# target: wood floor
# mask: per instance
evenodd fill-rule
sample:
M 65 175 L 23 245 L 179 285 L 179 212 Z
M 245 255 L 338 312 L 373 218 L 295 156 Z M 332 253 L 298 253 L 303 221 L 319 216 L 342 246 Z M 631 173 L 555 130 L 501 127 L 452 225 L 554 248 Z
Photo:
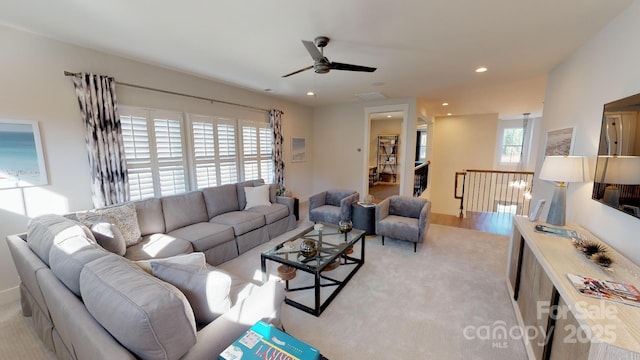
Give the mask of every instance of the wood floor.
M 512 214 L 504 213 L 474 212 L 467 212 L 467 218 L 459 218 L 458 216 L 434 213 L 431 213 L 430 218 L 431 223 L 455 227 L 464 228 L 503 235 L 510 235 L 512 228 Z

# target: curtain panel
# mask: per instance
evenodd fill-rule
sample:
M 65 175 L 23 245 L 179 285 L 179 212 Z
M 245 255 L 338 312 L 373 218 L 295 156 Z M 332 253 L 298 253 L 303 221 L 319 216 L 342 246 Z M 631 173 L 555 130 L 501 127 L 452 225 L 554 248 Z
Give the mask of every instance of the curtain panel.
M 111 77 L 100 75 L 82 73 L 74 76 L 74 84 L 85 129 L 85 138 L 88 154 L 92 184 L 92 196 L 94 207 L 99 208 L 128 201 L 130 197 L 124 147 L 122 137 L 122 130 L 117 109 L 117 105 L 115 89 L 115 80 Z
M 274 181 L 280 190 L 285 190 L 284 168 L 283 145 L 282 122 L 283 111 L 276 109 L 271 109 L 269 112 L 269 122 L 273 132 L 273 141 L 272 148 L 274 168 Z

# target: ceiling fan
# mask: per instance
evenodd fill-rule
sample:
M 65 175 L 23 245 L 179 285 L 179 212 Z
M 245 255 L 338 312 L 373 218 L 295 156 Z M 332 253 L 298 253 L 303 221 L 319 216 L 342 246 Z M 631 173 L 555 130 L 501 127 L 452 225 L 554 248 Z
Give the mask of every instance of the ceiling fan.
M 321 74 L 327 73 L 331 70 L 341 70 L 367 72 L 374 72 L 376 68 L 329 61 L 323 54 L 323 49 L 328 44 L 330 39 L 325 36 L 319 36 L 314 39 L 314 42 L 303 40 L 301 41 L 313 59 L 315 64 L 306 67 L 285 75 L 282 77 L 287 77 L 313 68 L 316 73 Z

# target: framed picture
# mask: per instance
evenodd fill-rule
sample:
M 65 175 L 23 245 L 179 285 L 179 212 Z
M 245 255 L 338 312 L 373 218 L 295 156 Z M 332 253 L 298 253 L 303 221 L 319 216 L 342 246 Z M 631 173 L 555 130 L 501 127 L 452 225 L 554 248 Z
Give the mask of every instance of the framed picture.
M 562 129 L 550 131 L 547 132 L 545 150 L 545 156 L 552 155 L 571 155 L 573 148 L 575 127 L 571 127 Z
M 297 138 L 291 137 L 291 144 L 292 162 L 302 162 L 306 161 L 306 138 Z
M 40 185 L 44 185 L 48 183 L 38 124 L 36 121 L 30 121 L 10 120 L 0 119 L 0 189 L 24 187 Z

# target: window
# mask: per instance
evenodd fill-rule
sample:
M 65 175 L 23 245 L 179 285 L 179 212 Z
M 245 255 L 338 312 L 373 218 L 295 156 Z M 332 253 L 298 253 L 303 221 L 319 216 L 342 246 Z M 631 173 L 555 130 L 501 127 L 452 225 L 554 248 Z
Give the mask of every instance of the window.
M 120 110 L 126 161 L 128 168 L 131 200 L 181 193 L 189 190 L 234 183 L 243 180 L 249 180 L 261 178 L 270 184 L 274 181 L 272 153 L 272 131 L 267 122 L 240 120 L 211 116 L 188 114 L 188 122 L 185 126 L 182 113 L 122 106 Z
M 425 162 L 426 160 L 427 142 L 427 131 L 425 130 L 418 130 L 417 133 L 416 150 L 416 154 L 415 161 L 420 162 Z
M 194 115 L 188 115 L 191 121 L 192 139 L 192 155 L 194 160 L 195 170 L 195 187 L 199 189 L 201 188 L 226 184 L 234 183 L 238 181 L 238 159 L 236 145 L 236 126 L 234 120 L 210 116 Z
M 185 174 L 186 160 L 183 154 L 182 117 L 181 113 L 121 107 L 120 116 L 125 153 L 129 176 L 130 191 L 132 200 L 141 199 L 154 196 L 177 194 L 187 190 L 186 172 Z
M 267 183 L 272 183 L 274 180 L 274 172 L 272 156 L 272 144 L 273 140 L 272 131 L 268 124 L 264 123 L 245 121 L 240 121 L 242 136 L 242 153 L 244 176 L 244 180 L 263 179 Z
M 516 164 L 520 163 L 523 148 L 524 140 L 524 131 L 522 127 L 517 128 L 505 128 L 503 132 L 502 141 L 502 148 L 500 160 L 501 163 L 512 164 Z

